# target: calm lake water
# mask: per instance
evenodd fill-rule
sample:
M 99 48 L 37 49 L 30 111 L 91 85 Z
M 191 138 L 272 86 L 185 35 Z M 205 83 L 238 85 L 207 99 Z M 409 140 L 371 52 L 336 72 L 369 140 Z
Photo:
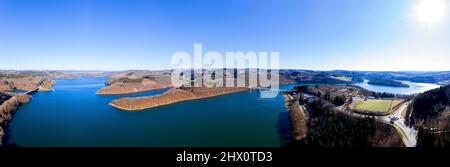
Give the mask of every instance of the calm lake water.
M 368 80 L 363 81 L 365 82 L 354 84 L 355 85 L 356 85 L 371 91 L 380 92 L 384 92 L 398 94 L 403 94 L 407 95 L 411 94 L 422 93 L 428 90 L 434 89 L 440 87 L 440 85 L 429 83 L 417 83 L 406 81 L 399 81 L 401 82 L 409 85 L 410 86 L 409 88 L 397 87 L 380 86 L 368 84 Z
M 290 128 L 289 119 L 284 107 L 284 98 L 280 95 L 272 99 L 260 99 L 258 91 L 237 93 L 205 99 L 182 102 L 171 105 L 159 107 L 138 112 L 127 112 L 116 109 L 108 105 L 110 101 L 123 97 L 134 97 L 160 94 L 168 89 L 128 95 L 107 96 L 94 94 L 99 89 L 104 87 L 105 78 L 79 78 L 75 80 L 58 80 L 54 92 L 40 92 L 33 95 L 33 99 L 27 104 L 20 107 L 10 124 L 8 130 L 7 143 L 22 146 L 170 146 L 216 146 L 220 147 L 235 146 L 282 146 L 290 141 Z M 398 88 L 370 85 L 365 82 L 357 85 L 372 91 L 385 92 L 404 94 L 418 93 L 438 87 L 440 85 L 405 82 L 411 86 L 410 88 Z M 296 85 L 287 85 L 280 88 L 286 90 L 293 88 Z
M 80 78 L 75 80 L 58 80 L 54 92 L 40 92 L 33 95 L 33 99 L 27 104 L 20 107 L 9 127 L 7 140 L 8 144 L 15 144 L 19 146 L 220 146 L 281 146 L 289 137 L 289 123 L 287 114 L 284 108 L 284 99 L 281 95 L 272 99 L 259 99 L 259 92 L 244 92 L 211 98 L 178 103 L 137 112 L 127 112 L 116 109 L 107 104 L 117 98 L 131 96 L 107 96 L 95 95 L 96 91 L 104 86 L 105 78 Z M 160 90 L 130 95 L 135 96 L 153 95 L 162 93 L 166 90 Z M 281 88 L 290 89 L 295 85 L 288 85 Z

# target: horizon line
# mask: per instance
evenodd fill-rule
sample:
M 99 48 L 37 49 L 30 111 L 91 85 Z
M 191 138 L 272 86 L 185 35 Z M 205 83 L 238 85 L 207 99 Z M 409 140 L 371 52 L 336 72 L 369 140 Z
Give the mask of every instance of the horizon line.
M 109 70 L 89 69 L 82 69 L 78 70 L 72 69 L 0 69 L 0 71 L 65 71 L 86 72 L 114 72 L 135 71 L 166 71 L 175 69 L 176 68 L 172 68 L 170 69 L 135 69 L 115 70 Z M 312 69 L 292 68 L 280 68 L 277 70 L 290 70 L 311 71 L 346 71 L 367 72 L 450 72 L 450 68 L 449 70 L 354 70 L 342 69 L 322 70 Z M 236 69 L 268 69 L 266 68 L 233 68 Z M 221 68 L 224 69 L 234 69 L 232 68 Z M 201 68 L 204 69 L 211 69 L 209 68 Z M 190 68 L 193 69 L 199 69 L 197 68 Z

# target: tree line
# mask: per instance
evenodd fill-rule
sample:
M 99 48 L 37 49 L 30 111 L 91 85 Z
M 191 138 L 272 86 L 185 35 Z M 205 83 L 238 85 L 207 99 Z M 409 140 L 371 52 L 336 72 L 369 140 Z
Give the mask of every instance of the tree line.
M 450 146 L 450 135 L 449 131 L 450 125 L 450 85 L 446 86 L 442 87 L 417 95 L 414 99 L 409 109 L 409 113 L 411 113 L 411 117 L 406 122 L 411 126 L 416 126 L 418 129 L 418 134 L 417 147 L 445 147 Z
M 353 117 L 340 112 L 335 109 L 336 106 L 322 99 L 315 99 L 309 106 L 309 115 L 310 117 L 307 123 L 308 128 L 307 137 L 304 139 L 294 143 L 295 146 L 329 147 L 361 147 L 384 146 L 402 146 L 402 141 L 396 133 L 394 129 L 388 125 L 378 122 L 372 117 L 361 118 L 357 117 Z

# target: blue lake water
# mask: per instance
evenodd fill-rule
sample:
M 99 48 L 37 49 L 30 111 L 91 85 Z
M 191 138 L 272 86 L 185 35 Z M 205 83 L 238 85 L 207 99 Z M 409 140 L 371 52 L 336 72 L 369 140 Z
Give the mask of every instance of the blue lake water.
M 284 98 L 280 95 L 272 99 L 260 99 L 258 91 L 237 93 L 205 99 L 182 102 L 137 112 L 127 112 L 116 109 L 108 105 L 110 101 L 123 97 L 129 97 L 148 96 L 162 93 L 168 89 L 125 95 L 115 95 L 107 96 L 94 94 L 99 89 L 104 87 L 105 78 L 80 78 L 73 80 L 58 80 L 54 92 L 40 92 L 33 95 L 33 99 L 27 104 L 21 106 L 15 115 L 8 128 L 7 143 L 22 146 L 167 146 L 171 147 L 178 146 L 216 146 L 220 147 L 235 146 L 280 146 L 290 141 L 290 130 L 289 119 L 284 107 Z M 440 85 L 403 82 L 412 85 L 408 88 L 398 88 L 370 85 L 365 82 L 356 85 L 374 91 L 404 94 L 419 93 L 439 86 Z M 287 91 L 296 85 L 284 85 L 280 88 Z
M 365 82 L 353 84 L 359 86 L 368 90 L 378 92 L 384 92 L 398 94 L 403 94 L 408 95 L 413 94 L 422 93 L 426 91 L 440 87 L 440 85 L 429 83 L 416 83 L 408 81 L 399 81 L 401 82 L 409 85 L 410 86 L 409 88 L 399 87 L 392 87 L 384 86 L 370 85 L 367 80 L 363 81 Z
M 160 90 L 137 94 L 116 96 L 109 96 L 95 95 L 96 91 L 104 86 L 105 78 L 80 78 L 73 80 L 58 80 L 53 92 L 40 92 L 33 95 L 33 99 L 27 104 L 20 107 L 9 125 L 7 143 L 22 146 L 216 146 L 220 147 L 231 146 L 280 146 L 286 141 L 289 134 L 289 122 L 284 107 L 284 98 L 280 95 L 272 99 L 260 99 L 258 91 L 237 93 L 205 99 L 182 102 L 171 105 L 159 107 L 138 112 L 128 112 L 115 109 L 107 104 L 111 101 L 121 97 L 154 95 L 162 93 L 166 90 Z M 286 85 L 281 89 L 290 89 L 295 85 Z

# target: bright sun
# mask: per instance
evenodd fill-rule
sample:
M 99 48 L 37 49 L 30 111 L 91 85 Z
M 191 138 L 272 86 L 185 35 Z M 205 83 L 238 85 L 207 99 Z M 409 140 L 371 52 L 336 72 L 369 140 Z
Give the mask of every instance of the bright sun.
M 448 3 L 444 2 L 446 0 L 419 0 L 416 5 L 414 10 L 414 14 L 418 21 L 427 24 L 435 24 L 444 21 L 445 17 L 447 13 L 447 4 Z

